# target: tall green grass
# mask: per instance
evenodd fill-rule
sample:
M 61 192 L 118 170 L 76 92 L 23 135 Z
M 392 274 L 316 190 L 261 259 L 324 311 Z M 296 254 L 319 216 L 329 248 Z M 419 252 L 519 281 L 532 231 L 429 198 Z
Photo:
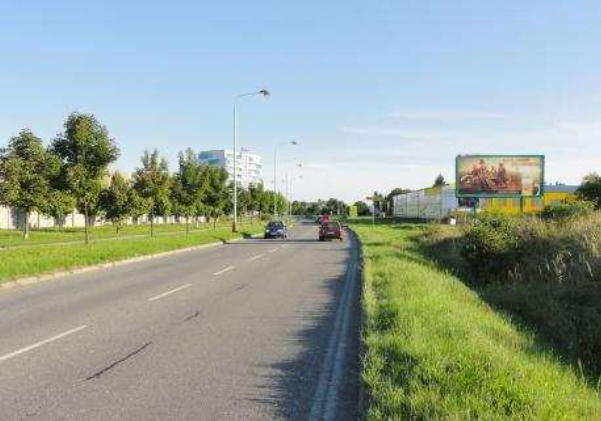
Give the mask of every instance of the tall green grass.
M 483 217 L 463 227 L 454 229 L 439 225 L 430 225 L 421 240 L 424 250 L 443 266 L 451 269 L 474 288 L 489 303 L 518 317 L 552 342 L 565 357 L 588 374 L 592 382 L 597 382 L 601 374 L 601 214 L 589 212 L 558 219 L 541 219 L 530 217 L 510 217 L 494 215 Z
M 364 299 L 365 328 L 363 334 L 366 347 L 363 370 L 363 380 L 370 399 L 367 418 L 371 420 L 601 420 L 601 402 L 599 391 L 589 385 L 575 369 L 561 363 L 550 347 L 531 333 L 520 328 L 504 315 L 496 312 L 459 279 L 436 266 L 421 254 L 414 239 L 423 234 L 418 225 L 377 226 L 373 228 L 358 224 L 351 227 L 359 234 L 363 247 L 365 268 Z

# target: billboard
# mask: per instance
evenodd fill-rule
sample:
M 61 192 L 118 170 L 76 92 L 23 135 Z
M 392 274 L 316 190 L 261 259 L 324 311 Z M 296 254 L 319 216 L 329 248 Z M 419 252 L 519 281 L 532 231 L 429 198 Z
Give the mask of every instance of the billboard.
M 538 155 L 465 155 L 456 157 L 456 197 L 524 197 L 539 196 L 543 194 L 544 176 L 544 156 Z
M 358 216 L 358 208 L 356 205 L 352 205 L 348 207 L 349 211 L 349 217 L 352 218 L 357 218 Z

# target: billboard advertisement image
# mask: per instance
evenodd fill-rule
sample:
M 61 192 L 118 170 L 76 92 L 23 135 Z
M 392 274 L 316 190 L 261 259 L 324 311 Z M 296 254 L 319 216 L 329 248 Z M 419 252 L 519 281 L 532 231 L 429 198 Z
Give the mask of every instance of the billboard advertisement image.
M 467 155 L 456 157 L 456 179 L 457 197 L 529 197 L 542 195 L 542 187 L 544 183 L 544 156 L 532 155 L 528 156 L 506 155 Z

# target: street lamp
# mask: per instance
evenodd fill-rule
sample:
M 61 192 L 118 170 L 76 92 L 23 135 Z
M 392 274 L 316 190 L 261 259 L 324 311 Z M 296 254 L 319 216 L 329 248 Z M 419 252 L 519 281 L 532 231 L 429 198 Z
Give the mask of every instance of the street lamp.
M 300 180 L 304 177 L 301 175 L 296 175 L 292 177 L 290 177 L 290 173 L 286 171 L 286 195 L 288 206 L 288 212 L 287 212 L 289 219 L 291 216 L 291 206 L 290 185 L 290 181 L 297 179 Z M 298 168 L 302 168 L 302 163 L 301 165 L 300 163 L 296 165 Z
M 290 145 L 295 146 L 298 144 L 296 140 L 291 140 L 293 141 L 287 141 L 276 144 L 274 148 L 274 215 L 273 213 L 274 219 L 277 214 L 277 195 L 278 191 L 277 186 L 277 151 L 279 146 Z
M 237 232 L 238 225 L 237 208 L 237 137 L 237 102 L 241 99 L 245 97 L 253 96 L 257 95 L 261 95 L 266 97 L 270 95 L 269 91 L 264 89 L 257 91 L 238 95 L 234 98 L 233 105 L 233 174 L 234 186 L 233 201 L 234 219 L 232 229 L 233 232 Z

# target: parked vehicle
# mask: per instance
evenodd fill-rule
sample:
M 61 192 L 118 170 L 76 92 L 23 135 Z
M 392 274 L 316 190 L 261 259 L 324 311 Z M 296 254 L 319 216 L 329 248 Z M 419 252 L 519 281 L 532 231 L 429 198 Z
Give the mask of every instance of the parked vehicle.
M 270 221 L 267 225 L 265 229 L 264 235 L 264 239 L 279 238 L 287 239 L 287 228 L 285 224 L 281 221 Z
M 341 241 L 343 240 L 342 231 L 342 225 L 338 222 L 330 222 L 325 223 L 321 225 L 319 232 L 319 241 L 324 241 L 327 239 L 337 239 Z

